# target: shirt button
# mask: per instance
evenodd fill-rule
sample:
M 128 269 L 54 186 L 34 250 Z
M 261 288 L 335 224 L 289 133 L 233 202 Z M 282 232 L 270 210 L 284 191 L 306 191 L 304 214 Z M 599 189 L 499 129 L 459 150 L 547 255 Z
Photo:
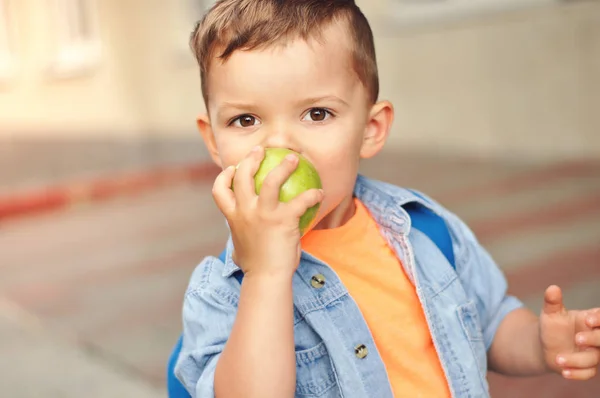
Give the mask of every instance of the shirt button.
M 368 350 L 366 346 L 361 344 L 362 345 L 358 345 L 355 349 L 355 353 L 356 357 L 360 359 L 364 359 L 368 354 Z
M 311 283 L 312 287 L 316 289 L 320 289 L 324 287 L 325 283 L 325 276 L 321 274 L 315 274 L 311 279 Z

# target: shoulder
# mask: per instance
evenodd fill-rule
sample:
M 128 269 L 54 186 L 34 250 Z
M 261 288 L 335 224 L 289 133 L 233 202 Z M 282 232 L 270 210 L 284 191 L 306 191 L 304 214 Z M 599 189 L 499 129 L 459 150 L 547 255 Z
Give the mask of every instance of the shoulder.
M 405 208 L 411 204 L 417 204 L 433 212 L 445 220 L 451 225 L 459 218 L 433 198 L 423 192 L 415 189 L 399 186 L 385 182 L 367 178 L 363 176 L 359 176 L 356 183 L 355 192 L 356 196 L 364 202 L 373 202 L 380 204 L 382 203 L 394 209 Z
M 367 178 L 363 176 L 358 176 L 355 192 L 360 199 L 375 204 L 385 204 L 384 206 L 380 206 L 382 210 L 391 209 L 407 208 L 410 204 L 417 204 L 433 212 L 445 221 L 451 236 L 453 245 L 457 256 L 463 251 L 465 247 L 477 245 L 477 240 L 473 233 L 458 215 L 448 209 L 434 198 L 425 193 L 418 190 L 399 186 L 384 182 Z
M 419 196 L 417 191 L 382 181 L 373 179 L 360 175 L 359 175 L 356 182 L 355 189 L 355 195 L 359 197 L 364 197 L 365 201 L 372 198 L 380 200 L 385 199 L 392 200 L 400 204 L 406 203 L 419 200 Z

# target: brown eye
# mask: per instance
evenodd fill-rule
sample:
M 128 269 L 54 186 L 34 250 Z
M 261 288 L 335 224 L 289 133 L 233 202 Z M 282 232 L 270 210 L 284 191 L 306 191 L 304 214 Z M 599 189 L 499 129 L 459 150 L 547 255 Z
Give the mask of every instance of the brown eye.
M 255 125 L 257 121 L 255 117 L 250 115 L 243 115 L 234 120 L 232 124 L 237 125 L 240 127 L 251 127 Z
M 328 113 L 329 112 L 324 109 L 319 108 L 315 108 L 310 111 L 310 117 L 312 121 L 322 121 L 326 120 Z

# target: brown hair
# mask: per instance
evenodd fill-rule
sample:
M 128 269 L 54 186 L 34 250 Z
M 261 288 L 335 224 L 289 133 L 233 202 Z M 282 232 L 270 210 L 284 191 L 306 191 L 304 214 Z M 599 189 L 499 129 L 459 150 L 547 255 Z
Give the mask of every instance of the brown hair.
M 354 71 L 368 91 L 372 102 L 376 102 L 379 92 L 379 83 L 373 35 L 367 19 L 353 0 L 219 0 L 196 26 L 191 36 L 190 46 L 199 64 L 204 101 L 208 105 L 207 75 L 211 61 L 217 50 L 223 51 L 217 57 L 226 61 L 237 49 L 250 50 L 274 44 L 282 40 L 299 37 L 305 40 L 311 37 L 318 37 L 323 27 L 339 19 L 346 23 L 352 39 L 352 59 Z

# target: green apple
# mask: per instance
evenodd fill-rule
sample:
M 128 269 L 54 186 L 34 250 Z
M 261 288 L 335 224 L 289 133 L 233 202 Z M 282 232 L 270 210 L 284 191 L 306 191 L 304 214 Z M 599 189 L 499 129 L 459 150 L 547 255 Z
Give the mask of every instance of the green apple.
M 298 166 L 286 181 L 282 184 L 279 194 L 279 199 L 282 203 L 290 201 L 302 193 L 310 189 L 321 189 L 322 185 L 320 177 L 314 166 L 304 157 L 298 153 L 286 148 L 265 148 L 265 156 L 259 167 L 257 172 L 254 177 L 256 194 L 260 193 L 263 183 L 269 172 L 279 165 L 288 154 L 295 154 L 299 160 Z M 299 220 L 299 227 L 301 235 L 305 233 L 315 218 L 320 207 L 320 203 L 306 210 Z

